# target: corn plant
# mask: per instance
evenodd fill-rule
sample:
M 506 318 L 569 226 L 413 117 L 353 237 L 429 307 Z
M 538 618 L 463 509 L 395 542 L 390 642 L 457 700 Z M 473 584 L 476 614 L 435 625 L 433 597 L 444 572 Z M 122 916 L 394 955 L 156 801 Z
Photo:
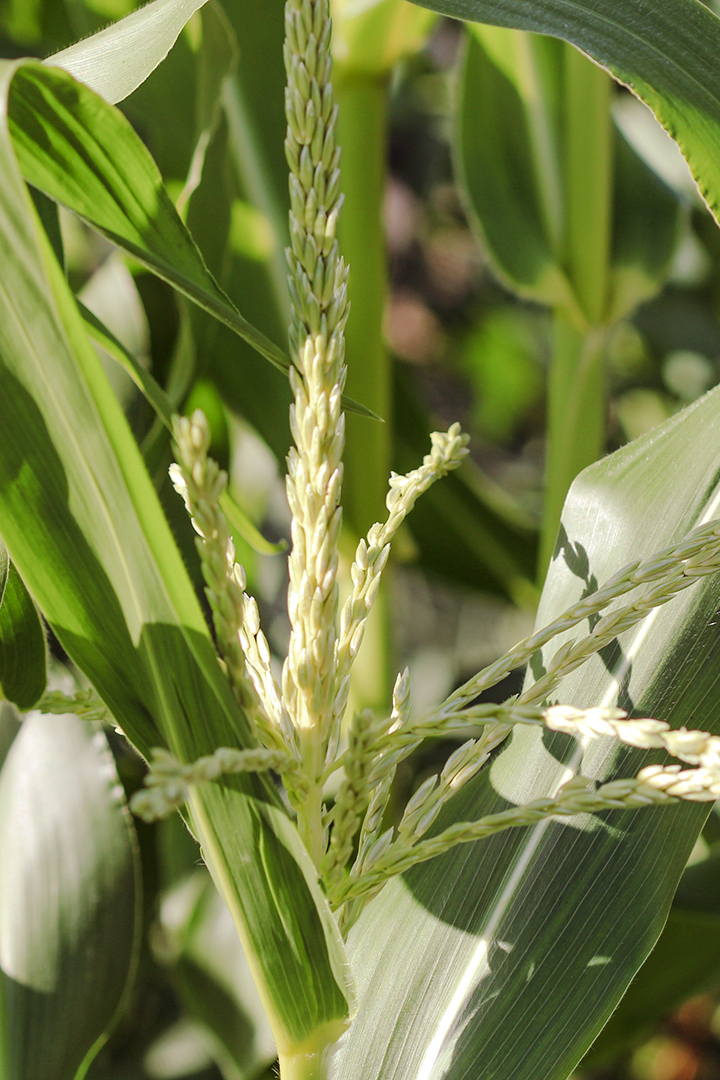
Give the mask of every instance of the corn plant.
M 716 433 L 720 403 L 716 390 L 655 431 L 583 471 L 569 490 L 533 633 L 425 714 L 413 709 L 407 672 L 397 675 L 388 707 L 349 709 L 350 682 L 396 534 L 418 501 L 464 461 L 467 440 L 457 425 L 433 434 L 425 456 L 404 473 L 391 472 L 382 515 L 375 497 L 353 503 L 356 532 L 365 513 L 377 517 L 355 547 L 348 600 L 337 596 L 346 411 L 352 416 L 356 492 L 365 430 L 372 462 L 388 465 L 372 383 L 346 381 L 346 326 L 351 364 L 363 366 L 364 329 L 352 337 L 348 266 L 338 238 L 343 208 L 339 117 L 333 94 L 330 4 L 325 0 L 287 0 L 284 11 L 285 155 L 289 170 L 288 349 L 252 324 L 217 281 L 138 135 L 114 105 L 136 90 L 166 55 L 189 18 L 203 7 L 203 36 L 229 40 L 223 14 L 201 0 L 158 0 L 48 61 L 2 61 L 0 233 L 4 259 L 0 325 L 0 660 L 4 696 L 29 715 L 11 744 L 0 779 L 0 957 L 0 1068 L 6 1077 L 82 1077 L 122 1009 L 136 960 L 139 875 L 134 832 L 99 723 L 115 724 L 148 764 L 146 784 L 129 802 L 134 814 L 151 821 L 179 810 L 232 917 L 277 1047 L 281 1078 L 566 1077 L 592 1043 L 660 934 L 677 882 L 720 784 L 716 615 L 720 565 Z M 288 599 L 291 641 L 278 671 L 235 542 L 254 532 L 228 494 L 226 474 L 210 456 L 211 430 L 202 411 L 179 415 L 182 354 L 164 387 L 74 295 L 65 276 L 58 203 L 178 292 L 189 333 L 202 346 L 216 322 L 288 377 L 292 396 L 286 489 L 292 520 Z M 678 140 L 712 210 L 717 209 L 720 23 L 698 0 L 669 0 L 660 14 L 632 0 L 533 0 L 499 6 L 491 0 L 434 0 L 439 13 L 556 35 L 579 47 L 644 99 Z M 130 373 L 173 440 L 172 482 L 193 524 L 212 633 L 150 476 L 166 470 L 157 435 L 139 447 L 90 340 L 98 342 Z M 354 98 L 353 70 L 384 81 L 392 61 L 427 29 L 432 17 L 385 0 L 355 12 L 338 4 L 341 97 Z M 569 249 L 542 250 L 536 280 L 556 282 L 564 316 L 584 310 L 572 333 L 594 333 L 618 315 L 603 290 L 585 293 L 582 243 L 572 229 Z M 179 198 L 191 226 L 199 171 L 210 170 L 220 101 L 227 129 L 243 123 L 228 47 L 226 67 L 206 73 L 213 91 L 199 125 L 193 177 Z M 393 817 L 389 809 L 397 768 L 429 737 L 460 744 Z M 46 648 L 38 610 L 71 660 L 82 686 L 46 685 Z M 523 691 L 510 701 L 477 701 L 512 671 L 528 665 Z M 373 372 L 384 372 L 376 323 L 360 291 Z M 357 218 L 344 250 L 364 258 Z M 639 299 L 636 274 L 623 304 Z M 350 189 L 363 184 L 357 159 Z

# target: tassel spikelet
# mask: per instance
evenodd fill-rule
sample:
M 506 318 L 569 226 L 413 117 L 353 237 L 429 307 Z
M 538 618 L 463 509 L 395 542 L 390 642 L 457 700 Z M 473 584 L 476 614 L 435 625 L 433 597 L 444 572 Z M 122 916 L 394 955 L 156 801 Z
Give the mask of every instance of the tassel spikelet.
M 344 423 L 341 406 L 345 381 L 344 328 L 348 316 L 347 269 L 339 252 L 336 230 L 341 205 L 337 116 L 331 85 L 329 0 L 287 0 L 285 10 L 286 154 L 290 170 L 290 248 L 287 253 L 292 310 L 290 332 L 293 446 L 288 457 L 287 494 L 292 516 L 288 601 L 291 635 L 280 687 L 273 676 L 269 649 L 220 505 L 228 478 L 208 456 L 209 428 L 201 412 L 175 422 L 178 459 L 170 474 L 192 518 L 219 647 L 230 682 L 251 726 L 255 748 L 222 748 L 193 764 L 182 764 L 165 750 L 155 750 L 144 790 L 131 800 L 134 811 L 152 820 L 183 804 L 191 786 L 240 772 L 273 771 L 284 783 L 302 838 L 320 874 L 342 929 L 347 930 L 386 880 L 459 844 L 480 840 L 499 831 L 579 815 L 714 799 L 720 796 L 720 738 L 700 731 L 675 731 L 658 719 L 629 719 L 620 709 L 543 705 L 562 679 L 616 638 L 704 576 L 720 570 L 720 522 L 705 524 L 649 559 L 633 563 L 471 679 L 425 716 L 412 716 L 407 670 L 397 678 L 390 715 L 361 712 L 349 724 L 346 749 L 338 756 L 351 672 L 396 532 L 420 495 L 464 459 L 467 440 L 457 425 L 432 437 L 431 450 L 419 467 L 406 475 L 390 477 L 386 522 L 375 524 L 356 548 L 351 593 L 338 620 L 338 552 Z M 515 726 L 530 724 L 562 732 L 581 741 L 609 737 L 627 746 L 668 753 L 685 765 L 652 764 L 633 777 L 599 784 L 583 776 L 572 777 L 548 797 L 437 831 L 439 814 L 457 792 L 477 775 Z M 386 821 L 397 767 L 428 737 L 458 738 L 461 742 L 440 772 L 420 785 L 394 823 Z M 518 699 L 501 704 L 475 703 L 477 698 L 557 637 L 588 621 L 589 630 L 556 650 L 542 676 Z M 104 707 L 84 691 L 73 699 L 48 694 L 41 704 L 48 711 L 71 711 L 96 719 Z M 339 768 L 345 773 L 329 811 L 324 789 Z
M 268 699 L 265 682 L 272 679 L 269 668 L 270 652 L 257 620 L 257 605 L 245 593 L 246 580 L 243 568 L 235 562 L 235 548 L 226 518 L 220 507 L 220 500 L 227 487 L 227 476 L 208 455 L 210 435 L 206 417 L 197 409 L 192 418 L 175 418 L 174 431 L 180 462 L 170 467 L 170 475 L 176 490 L 183 498 L 198 538 L 196 543 L 206 584 L 206 594 L 212 611 L 219 649 L 225 662 L 227 674 L 236 696 L 251 724 L 257 739 L 272 748 L 283 748 L 285 743 L 279 728 L 280 712 L 275 707 L 275 696 L 279 702 L 279 692 Z M 268 712 L 261 705 L 258 688 L 268 702 Z M 248 677 L 246 658 L 255 682 Z

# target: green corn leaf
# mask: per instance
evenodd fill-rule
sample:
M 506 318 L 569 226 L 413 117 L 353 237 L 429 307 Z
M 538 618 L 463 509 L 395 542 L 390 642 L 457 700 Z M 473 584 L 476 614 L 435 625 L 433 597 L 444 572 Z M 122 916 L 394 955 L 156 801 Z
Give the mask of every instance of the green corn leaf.
M 493 26 L 474 25 L 467 37 L 458 102 L 456 154 L 471 218 L 480 232 L 499 276 L 523 296 L 567 311 L 574 320 L 579 314 L 574 288 L 563 267 L 563 235 L 567 209 L 564 201 L 561 108 L 563 73 L 563 46 L 554 39 Z M 613 235 L 608 296 L 604 321 L 612 323 L 632 312 L 639 303 L 653 295 L 662 284 L 675 248 L 679 222 L 679 202 L 617 131 L 614 150 Z
M 4 268 L 0 316 L 0 427 L 6 434 L 0 454 L 0 529 L 13 562 L 64 648 L 91 681 L 127 735 L 146 756 L 153 745 L 165 745 L 184 760 L 193 760 L 220 745 L 249 745 L 248 726 L 222 674 L 197 600 L 127 423 L 112 392 L 23 183 L 4 114 L 0 114 L 0 254 Z M 351 992 L 342 943 L 307 855 L 272 786 L 265 778 L 240 778 L 199 788 L 191 797 L 191 820 L 205 857 L 240 932 L 279 1044 L 287 1048 L 306 1043 L 320 1028 L 341 1031 L 347 1020 Z M 23 69 L 7 63 L 0 68 L 0 103 L 6 103 L 12 79 Z M 32 313 L 23 322 L 17 313 Z
M 701 993 L 716 983 L 720 972 L 720 915 L 686 911 L 674 903 L 659 940 L 614 1013 L 583 1061 L 583 1067 L 592 1068 L 606 1066 L 640 1044 L 660 1021 L 690 997 Z
M 650 9 L 644 0 L 505 0 L 501 5 L 495 0 L 418 0 L 421 5 L 451 17 L 537 32 L 570 41 L 627 86 L 652 109 L 658 119 L 679 144 L 700 189 L 716 219 L 720 219 L 720 76 L 716 59 L 720 53 L 720 19 L 699 0 L 666 0 Z
M 680 201 L 639 156 L 620 132 L 615 130 L 614 170 L 613 230 L 608 303 L 606 320 L 610 325 L 632 314 L 638 306 L 657 294 L 667 278 L 677 243 L 682 216 Z
M 169 431 L 172 431 L 172 416 L 175 411 L 168 395 L 150 373 L 98 318 L 78 299 L 77 305 L 88 334 L 95 343 L 100 346 L 125 370 L 153 408 L 156 414 Z
M 9 563 L 4 591 L 0 599 L 0 694 L 17 706 L 21 710 L 28 710 L 36 703 L 45 691 L 47 679 L 47 652 L 45 638 L 40 618 L 31 597 L 13 564 Z M 0 564 L 0 589 L 1 593 L 2 568 Z
M 699 804 L 604 814 L 601 820 L 558 821 L 507 833 L 456 850 L 406 874 L 402 882 L 391 882 L 366 909 L 347 941 L 359 988 L 359 1013 L 337 1057 L 334 1075 L 347 1080 L 463 1080 L 481 1075 L 486 1080 L 564 1080 L 592 1043 L 661 932 L 677 882 L 708 810 Z M 649 555 L 720 511 L 717 441 L 720 430 L 720 390 L 715 390 L 664 425 L 581 473 L 568 493 L 560 540 L 542 596 L 537 625 L 544 625 L 631 560 Z M 684 724 L 719 731 L 720 644 L 716 626 L 720 581 L 712 575 L 662 608 L 559 684 L 556 699 L 582 707 L 617 703 L 637 716 L 658 716 L 678 727 Z M 568 765 L 591 777 L 630 776 L 655 756 L 604 740 L 589 741 L 585 750 L 570 738 L 523 728 L 489 766 L 450 802 L 435 829 L 549 794 L 567 775 Z M 530 666 L 536 675 L 562 642 L 559 638 Z
M 2 604 L 9 574 L 10 564 L 8 553 L 6 548 L 0 536 L 0 607 Z
M 96 34 L 48 58 L 46 64 L 63 68 L 110 103 L 115 104 L 123 100 L 142 84 L 152 72 L 166 57 L 190 17 L 205 4 L 208 0 L 155 0 Z
M 0 1073 L 15 1080 L 72 1080 L 97 1052 L 123 1003 L 124 994 L 133 973 L 139 941 L 140 879 L 135 833 L 103 731 L 72 716 L 42 716 L 33 714 L 24 721 L 0 773 Z
M 154 410 L 159 419 L 168 431 L 172 433 L 172 418 L 174 411 L 170 398 L 149 372 L 119 341 L 97 317 L 78 300 L 77 304 L 89 336 L 126 370 Z M 221 500 L 222 508 L 233 529 L 249 543 L 255 551 L 264 554 L 276 554 L 286 549 L 286 544 L 268 542 L 231 496 L 226 491 Z
M 10 127 L 23 174 L 31 184 L 68 208 L 148 268 L 239 334 L 280 370 L 288 371 L 289 361 L 283 352 L 243 318 L 214 280 L 164 188 L 160 174 L 145 147 L 121 113 L 60 70 L 27 63 L 13 81 L 10 104 Z
M 23 174 L 31 184 L 72 211 L 146 267 L 228 327 L 285 374 L 289 368 L 288 356 L 241 315 L 230 299 L 217 284 L 163 186 L 162 179 L 150 155 L 123 115 L 61 70 L 26 63 L 13 80 L 10 102 L 10 127 Z M 378 419 L 363 405 L 347 401 L 348 409 Z

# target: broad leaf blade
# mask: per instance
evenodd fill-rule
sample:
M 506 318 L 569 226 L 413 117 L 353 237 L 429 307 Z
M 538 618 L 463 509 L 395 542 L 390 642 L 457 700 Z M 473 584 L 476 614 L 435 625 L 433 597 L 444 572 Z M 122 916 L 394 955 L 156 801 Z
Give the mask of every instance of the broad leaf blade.
M 698 804 L 605 815 L 602 821 L 549 822 L 455 850 L 391 883 L 367 908 L 348 940 L 358 981 L 361 1007 L 337 1061 L 336 1075 L 344 1080 L 441 1080 L 467 1080 L 482 1073 L 484 1080 L 564 1080 L 593 1041 L 660 933 L 678 880 L 707 810 Z M 582 473 L 570 490 L 563 518 L 565 532 L 545 585 L 538 622 L 544 624 L 632 559 L 647 555 L 685 534 L 699 519 L 717 516 L 719 505 L 717 437 L 720 432 L 720 392 L 715 390 L 667 424 Z M 560 684 L 558 699 L 581 706 L 616 703 L 641 715 L 658 715 L 676 727 L 685 724 L 719 730 L 720 645 L 714 624 L 720 592 L 718 577 L 711 577 L 679 597 Z M 583 752 L 573 740 L 526 730 L 518 732 L 490 766 L 449 804 L 438 829 L 549 793 L 567 776 L 567 765 L 597 777 L 634 775 L 652 756 L 597 739 Z
M 45 638 L 40 618 L 33 602 L 15 567 L 10 562 L 4 593 L 0 599 L 0 694 L 17 706 L 21 710 L 27 710 L 33 707 L 45 691 L 47 679 L 47 653 Z
M 47 717 L 34 714 L 23 722 L 0 775 L 0 1071 L 16 1080 L 73 1080 L 82 1063 L 97 1051 L 118 1010 L 134 968 L 140 908 L 140 879 L 134 831 L 105 737 L 100 730 L 73 717 Z
M 22 66 L 13 82 L 10 103 L 10 125 L 18 157 L 27 181 L 74 212 L 105 236 L 237 333 L 283 372 L 290 364 L 284 352 L 243 318 L 215 281 L 162 184 L 162 178 L 147 150 L 122 114 L 65 73 L 55 69 L 29 64 Z
M 116 104 L 134 91 L 166 57 L 188 20 L 208 0 L 154 0 L 143 7 L 96 34 L 48 58 L 44 63 L 65 69 L 75 78 L 84 83 L 111 104 Z
M 0 306 L 0 428 L 7 433 L 0 456 L 0 529 L 14 563 L 64 647 L 97 689 L 126 733 L 146 756 L 153 745 L 167 745 L 184 760 L 192 760 L 222 745 L 249 745 L 248 725 L 221 673 L 203 616 L 132 435 L 87 337 L 79 313 L 37 218 L 20 174 L 5 121 L 0 127 L 0 250 L 5 268 Z M 192 820 L 206 859 L 243 938 L 278 1040 L 290 1046 L 304 1042 L 320 1025 L 344 1028 L 351 992 L 342 943 L 304 849 L 268 780 L 239 777 L 198 788 L 191 797 Z M 17 65 L 0 67 L 3 104 Z
M 456 18 L 533 31 L 568 40 L 599 63 L 644 101 L 681 147 L 700 190 L 717 220 L 720 216 L 720 74 L 716 58 L 720 55 L 720 19 L 698 0 L 666 0 L 650 7 L 642 0 L 504 0 L 500 5 L 497 0 L 417 0 L 420 5 Z

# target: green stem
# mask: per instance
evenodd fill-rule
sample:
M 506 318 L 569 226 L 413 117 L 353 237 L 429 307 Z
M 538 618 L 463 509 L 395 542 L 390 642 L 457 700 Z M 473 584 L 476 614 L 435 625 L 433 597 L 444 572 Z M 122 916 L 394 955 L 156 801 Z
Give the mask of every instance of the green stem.
M 562 509 L 569 486 L 580 471 L 601 456 L 605 450 L 606 402 L 604 355 L 611 247 L 613 157 L 610 107 L 611 81 L 608 75 L 570 45 L 565 46 L 564 85 L 565 132 L 564 149 L 565 179 L 565 263 L 576 297 L 588 323 L 581 328 L 559 309 L 554 314 L 554 344 L 548 394 L 546 489 L 538 581 L 542 583 L 553 552 Z
M 335 68 L 334 87 L 339 110 L 338 141 L 342 149 L 342 189 L 345 197 L 338 235 L 343 256 L 350 267 L 349 292 L 352 313 L 346 328 L 347 393 L 383 418 L 385 424 L 348 414 L 343 487 L 344 516 L 356 535 L 364 535 L 374 522 L 383 519 L 390 466 L 390 419 L 391 397 L 390 363 L 383 339 L 383 317 L 388 288 L 383 216 L 386 169 L 388 81 L 383 77 L 355 74 L 343 76 L 342 68 Z
M 346 443 L 344 457 L 343 508 L 345 522 L 353 536 L 352 547 L 374 522 L 384 519 L 391 460 L 391 363 L 383 338 L 383 319 L 388 290 L 388 277 L 383 218 L 385 192 L 389 79 L 385 76 L 344 72 L 336 65 L 333 85 L 339 109 L 338 140 L 342 148 L 343 192 L 345 197 L 339 228 L 341 250 L 350 268 L 349 289 L 351 313 L 346 330 L 347 393 L 383 418 L 382 424 L 351 414 L 346 415 Z M 390 696 L 389 639 L 386 598 L 381 590 L 366 628 L 363 647 L 355 665 L 352 702 L 354 708 L 386 706 Z
M 599 325 L 605 319 L 608 288 L 612 220 L 612 180 L 613 174 L 611 100 L 612 81 L 607 74 L 569 44 L 565 46 L 565 181 L 566 203 L 566 263 L 579 303 L 591 325 Z
M 604 451 L 606 422 L 605 349 L 607 331 L 600 327 L 581 333 L 561 312 L 556 312 L 554 322 L 554 344 L 548 396 L 548 443 L 545 488 L 545 505 L 541 543 L 539 581 L 543 580 L 553 552 L 565 497 L 572 481 L 582 469 L 598 459 Z

